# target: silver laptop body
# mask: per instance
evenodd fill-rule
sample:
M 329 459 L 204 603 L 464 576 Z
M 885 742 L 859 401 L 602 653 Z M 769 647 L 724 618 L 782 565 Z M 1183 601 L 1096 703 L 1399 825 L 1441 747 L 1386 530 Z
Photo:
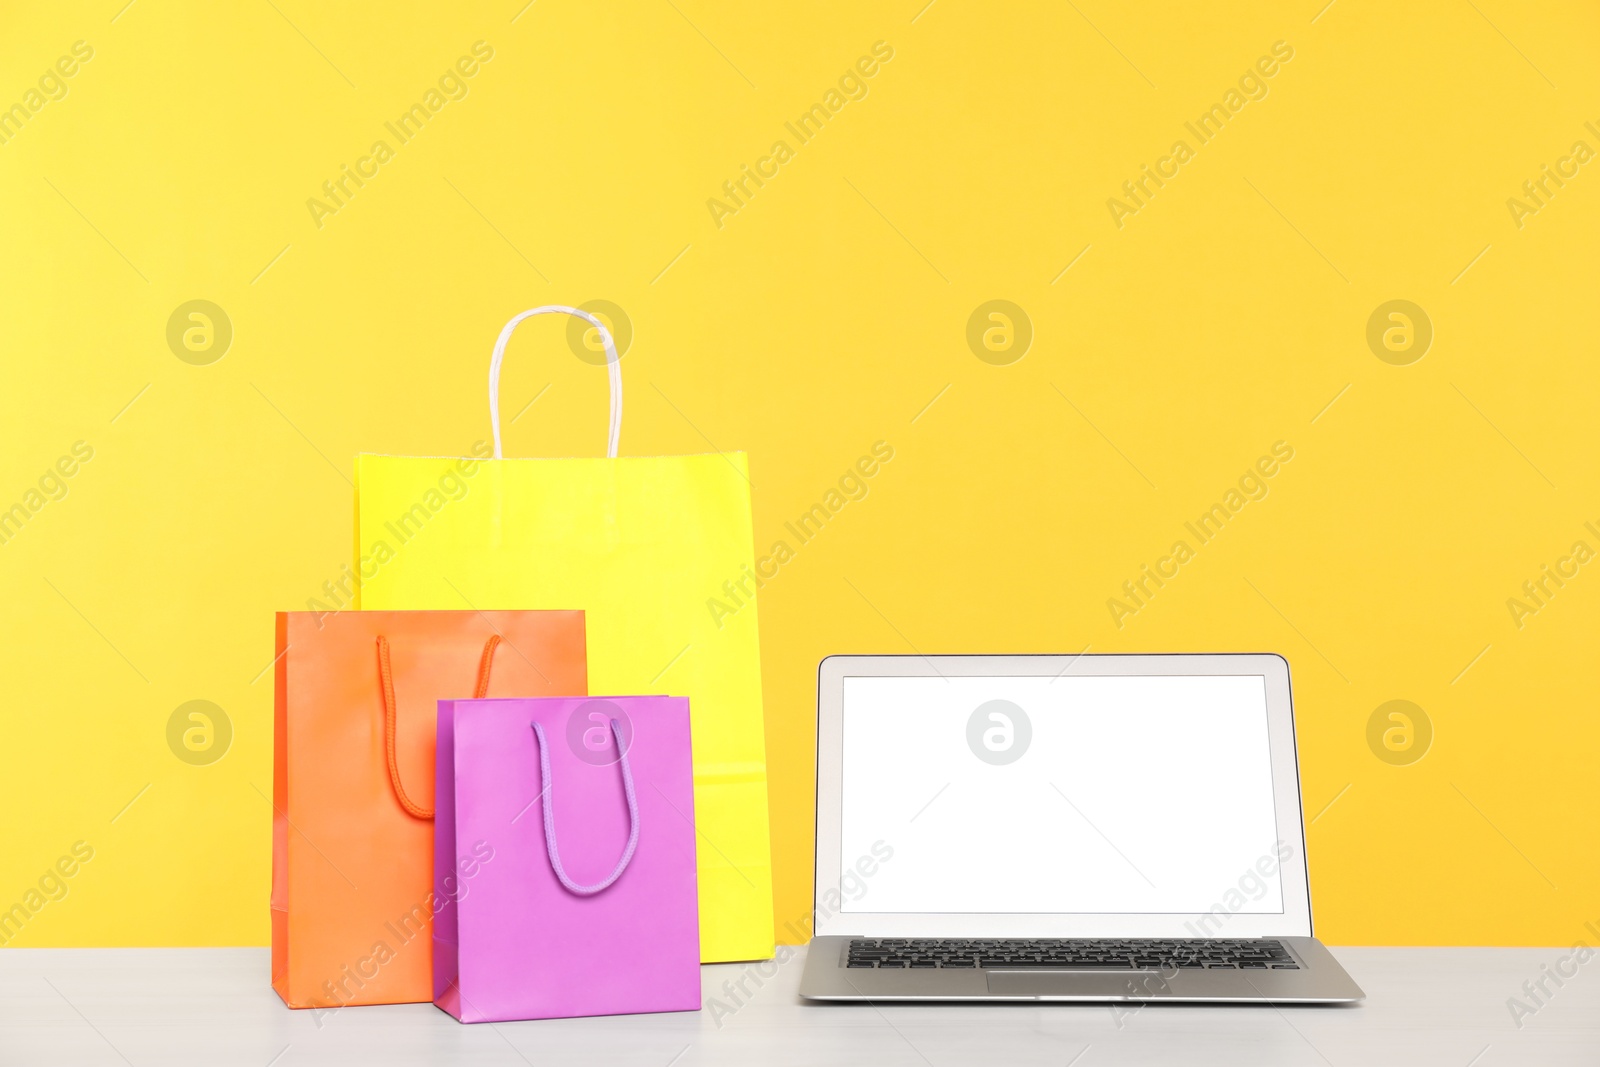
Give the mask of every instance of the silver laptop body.
M 1313 935 L 1288 664 L 1273 654 L 1082 655 L 833 656 L 819 665 L 815 935 L 809 948 L 799 993 L 812 1000 L 1349 1003 L 1365 995 Z

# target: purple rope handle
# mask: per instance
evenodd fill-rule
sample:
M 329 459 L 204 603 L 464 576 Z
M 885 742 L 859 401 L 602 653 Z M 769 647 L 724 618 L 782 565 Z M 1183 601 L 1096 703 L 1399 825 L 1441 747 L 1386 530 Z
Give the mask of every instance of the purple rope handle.
M 637 802 L 620 727 L 616 719 L 610 719 L 609 723 L 618 746 L 622 775 L 630 819 L 630 835 L 622 855 L 610 875 L 597 884 L 585 886 L 575 882 L 566 874 L 559 856 L 553 810 L 552 783 L 547 741 L 541 725 L 536 721 L 531 724 L 538 741 L 539 750 L 545 833 L 549 858 L 555 874 L 566 889 L 577 895 L 593 895 L 611 886 L 622 874 L 632 859 L 638 842 L 639 826 Z

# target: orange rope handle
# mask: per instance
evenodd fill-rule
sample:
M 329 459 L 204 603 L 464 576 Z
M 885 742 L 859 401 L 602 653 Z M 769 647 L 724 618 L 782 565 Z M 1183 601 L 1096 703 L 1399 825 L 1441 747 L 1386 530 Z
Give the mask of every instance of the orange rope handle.
M 396 749 L 397 716 L 389 644 L 385 636 L 379 635 L 376 640 L 381 688 L 385 714 L 385 741 L 388 772 L 393 789 L 403 809 L 414 818 L 429 820 L 434 818 L 434 811 L 412 801 L 402 785 L 398 765 Z M 494 653 L 501 642 L 501 637 L 497 634 L 488 638 L 481 656 L 474 692 L 474 698 L 482 698 L 487 694 Z
M 496 633 L 486 641 L 480 660 L 478 673 L 473 695 L 477 699 L 482 699 L 487 695 L 494 653 L 503 639 Z

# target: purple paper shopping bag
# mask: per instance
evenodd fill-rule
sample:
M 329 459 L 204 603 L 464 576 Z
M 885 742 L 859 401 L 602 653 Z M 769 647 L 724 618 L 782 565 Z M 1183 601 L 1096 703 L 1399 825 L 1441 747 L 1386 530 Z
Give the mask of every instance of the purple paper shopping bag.
M 689 705 L 685 697 L 636 697 L 439 700 L 436 758 L 435 892 L 444 906 L 434 919 L 434 1002 L 463 1023 L 699 1009 L 700 1003 L 698 908 Z

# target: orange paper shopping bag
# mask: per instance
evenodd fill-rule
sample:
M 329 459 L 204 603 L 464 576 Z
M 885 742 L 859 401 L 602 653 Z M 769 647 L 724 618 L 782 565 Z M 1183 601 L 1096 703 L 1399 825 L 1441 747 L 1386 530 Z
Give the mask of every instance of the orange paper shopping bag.
M 291 1008 L 432 1001 L 431 923 L 443 903 L 433 891 L 434 752 L 437 700 L 478 696 L 582 696 L 587 692 L 584 613 L 551 611 L 347 611 L 334 615 L 296 611 L 277 615 L 271 974 L 273 987 Z M 458 897 L 471 890 L 465 877 L 447 891 Z

